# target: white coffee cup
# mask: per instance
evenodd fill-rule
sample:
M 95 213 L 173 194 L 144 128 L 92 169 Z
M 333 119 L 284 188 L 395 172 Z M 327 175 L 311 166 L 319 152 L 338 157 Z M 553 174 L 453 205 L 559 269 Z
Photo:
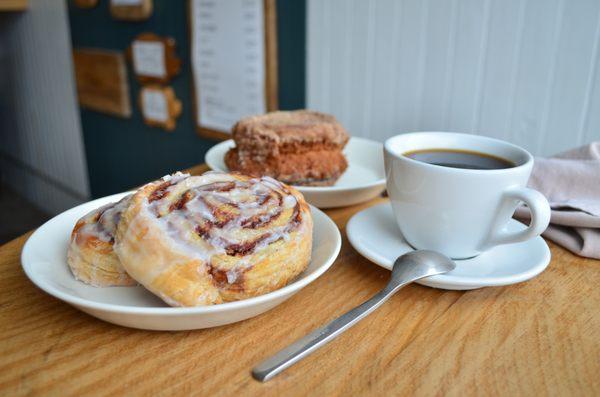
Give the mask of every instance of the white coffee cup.
M 396 221 L 406 241 L 415 248 L 435 250 L 455 259 L 473 257 L 498 245 L 520 242 L 539 236 L 549 224 L 550 210 L 547 200 L 541 193 L 526 187 L 534 162 L 532 154 L 517 146 L 503 141 L 481 136 L 447 132 L 416 132 L 394 136 L 385 142 L 384 153 L 387 188 Z M 403 155 L 409 152 L 429 149 L 441 149 L 473 151 L 502 158 L 514 163 L 514 167 L 499 169 L 471 169 L 447 167 L 415 160 Z M 531 223 L 526 229 L 516 232 L 507 232 L 506 227 L 519 202 L 524 202 L 531 211 Z

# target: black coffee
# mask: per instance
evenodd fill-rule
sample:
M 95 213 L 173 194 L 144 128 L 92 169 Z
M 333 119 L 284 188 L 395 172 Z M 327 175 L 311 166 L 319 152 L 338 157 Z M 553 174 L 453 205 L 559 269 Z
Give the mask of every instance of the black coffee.
M 491 155 L 473 151 L 446 149 L 425 149 L 404 153 L 405 156 L 415 160 L 440 166 L 456 168 L 482 170 L 490 170 L 511 168 L 516 165 L 512 162 L 502 158 Z

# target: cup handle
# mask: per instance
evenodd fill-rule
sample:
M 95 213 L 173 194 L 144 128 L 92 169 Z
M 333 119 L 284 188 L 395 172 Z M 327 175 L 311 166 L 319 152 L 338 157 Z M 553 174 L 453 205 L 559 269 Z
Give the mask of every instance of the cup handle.
M 506 191 L 502 205 L 509 205 L 512 210 L 517 202 L 525 202 L 531 213 L 531 218 L 529 226 L 525 229 L 517 232 L 508 232 L 500 225 L 496 225 L 496 230 L 487 244 L 487 249 L 497 245 L 521 242 L 533 238 L 543 233 L 549 224 L 550 218 L 550 207 L 546 198 L 539 192 L 532 189 L 521 187 L 516 187 Z

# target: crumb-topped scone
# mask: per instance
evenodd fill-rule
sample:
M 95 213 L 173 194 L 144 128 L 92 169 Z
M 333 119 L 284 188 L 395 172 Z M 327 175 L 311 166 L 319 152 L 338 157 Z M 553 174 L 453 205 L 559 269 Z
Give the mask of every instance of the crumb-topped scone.
M 288 184 L 297 185 L 326 186 L 334 184 L 347 167 L 347 161 L 342 152 L 349 138 L 348 134 L 334 116 L 313 111 L 299 110 L 295 111 L 278 111 L 263 115 L 244 118 L 234 125 L 232 133 L 236 146 L 228 151 L 224 160 L 230 170 L 260 176 L 269 176 Z

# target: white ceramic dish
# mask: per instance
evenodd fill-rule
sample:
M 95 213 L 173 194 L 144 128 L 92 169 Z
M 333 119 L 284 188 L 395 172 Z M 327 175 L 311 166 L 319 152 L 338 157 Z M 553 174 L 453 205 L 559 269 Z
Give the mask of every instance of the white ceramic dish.
M 550 262 L 551 254 L 546 242 L 539 236 L 524 242 L 498 246 L 474 258 L 463 260 L 456 260 L 457 268 L 446 274 L 429 277 L 416 282 L 424 285 L 437 288 L 455 290 L 467 290 L 490 286 L 499 286 L 517 283 L 533 278 L 543 271 Z M 347 224 L 346 232 L 351 245 L 362 255 L 378 265 L 391 270 L 394 260 L 402 254 L 413 250 L 403 238 L 397 226 L 389 203 L 384 203 L 366 209 L 354 215 Z M 508 225 L 508 231 L 524 230 L 526 226 L 515 220 L 511 220 Z
M 71 231 L 77 219 L 93 209 L 107 203 L 117 201 L 128 193 L 123 193 L 95 200 L 71 209 L 53 218 L 36 230 L 26 243 L 22 252 L 21 260 L 24 271 L 32 282 L 47 293 L 97 318 L 119 325 L 136 328 L 154 330 L 187 330 L 213 327 L 240 321 L 260 314 L 283 302 L 324 273 L 332 264 L 340 251 L 341 237 L 338 228 L 328 216 L 316 208 L 311 208 L 314 220 L 312 259 L 307 269 L 292 283 L 280 289 L 264 295 L 244 300 L 211 306 L 187 308 L 177 308 L 169 307 L 158 298 L 140 286 L 134 287 L 120 287 L 96 288 L 75 280 L 70 271 L 66 262 L 66 252 Z
M 385 190 L 385 177 L 383 161 L 383 144 L 378 142 L 362 138 L 351 137 L 344 150 L 349 165 L 348 168 L 333 186 L 318 187 L 306 186 L 295 186 L 304 196 L 309 203 L 319 208 L 327 208 L 342 207 L 356 204 L 367 201 L 377 196 Z M 224 161 L 225 152 L 236 145 L 233 140 L 227 140 L 212 147 L 205 156 L 205 161 L 211 169 L 219 171 L 229 171 Z

